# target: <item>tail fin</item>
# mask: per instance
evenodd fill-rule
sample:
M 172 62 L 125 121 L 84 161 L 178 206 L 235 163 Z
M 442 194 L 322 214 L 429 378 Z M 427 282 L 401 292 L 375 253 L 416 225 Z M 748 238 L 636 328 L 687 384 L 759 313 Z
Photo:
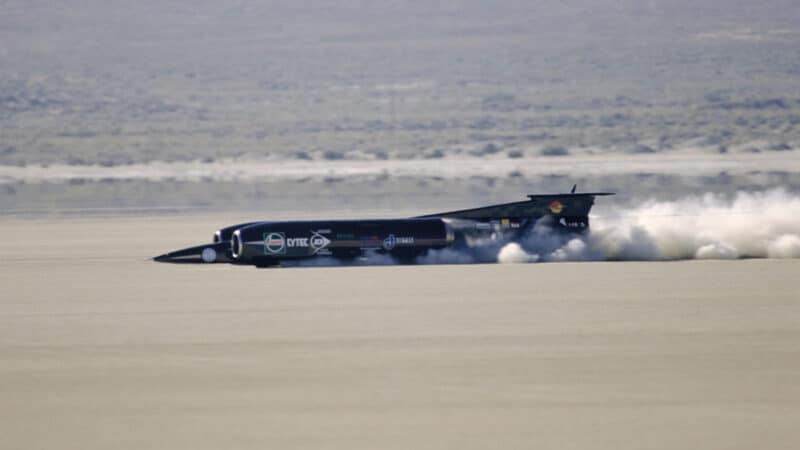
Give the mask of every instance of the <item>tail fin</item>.
M 601 192 L 589 193 L 577 193 L 572 192 L 560 194 L 538 194 L 528 195 L 528 200 L 516 202 L 492 205 L 483 207 L 432 214 L 418 217 L 424 218 L 436 217 L 475 220 L 495 220 L 505 218 L 537 218 L 549 215 L 559 218 L 564 218 L 577 220 L 584 219 L 588 224 L 588 215 L 596 196 L 614 195 L 614 193 Z

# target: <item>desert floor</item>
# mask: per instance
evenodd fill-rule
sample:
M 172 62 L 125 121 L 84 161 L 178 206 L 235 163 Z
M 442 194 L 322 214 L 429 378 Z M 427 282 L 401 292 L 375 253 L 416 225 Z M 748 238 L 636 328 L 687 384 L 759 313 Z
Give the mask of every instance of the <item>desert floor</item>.
M 227 217 L 72 218 L 0 220 L 0 444 L 0 448 L 116 449 L 327 448 L 351 449 L 410 448 L 537 448 L 562 449 L 797 448 L 800 444 L 800 260 L 766 260 L 611 263 L 267 269 L 225 266 L 181 266 L 152 263 L 147 257 L 206 240 Z

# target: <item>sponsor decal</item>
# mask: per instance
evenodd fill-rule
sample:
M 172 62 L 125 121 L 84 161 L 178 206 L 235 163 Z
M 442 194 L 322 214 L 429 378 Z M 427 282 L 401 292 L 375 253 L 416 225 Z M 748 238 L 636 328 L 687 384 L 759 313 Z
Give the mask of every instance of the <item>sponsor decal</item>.
M 415 238 L 411 236 L 404 236 L 398 237 L 393 234 L 391 234 L 382 240 L 382 248 L 388 251 L 393 250 L 396 246 L 407 245 L 414 245 L 415 241 Z
M 565 227 L 574 228 L 587 228 L 587 222 L 578 218 L 568 218 L 570 219 L 560 218 L 559 224 Z
M 563 210 L 566 207 L 558 200 L 554 200 L 549 204 L 549 208 L 550 210 L 553 214 L 560 214 Z
M 508 218 L 505 218 L 501 219 L 501 225 L 504 227 L 509 227 L 510 225 L 510 221 Z
M 311 230 L 312 235 L 309 241 L 311 249 L 314 254 L 328 254 L 327 246 L 331 243 L 331 240 L 321 234 L 324 233 L 329 233 L 331 230 L 321 230 L 315 231 Z
M 305 237 L 301 238 L 288 238 L 287 241 L 287 247 L 292 248 L 305 248 L 309 246 L 309 238 L 303 238 Z
M 491 225 L 488 223 L 483 222 L 479 222 L 475 224 L 477 230 L 487 230 L 491 229 Z
M 264 241 L 264 248 L 265 254 L 270 255 L 278 255 L 286 253 L 286 241 L 285 234 L 281 232 L 272 232 L 268 233 L 265 233 L 263 237 Z
M 391 234 L 385 238 L 382 245 L 385 250 L 389 251 L 393 249 L 396 244 L 396 240 L 395 235 Z
M 287 249 L 297 248 L 302 249 L 310 249 L 312 254 L 328 254 L 326 249 L 331 242 L 327 237 L 321 234 L 321 231 L 315 231 L 311 230 L 311 237 L 286 237 L 285 233 L 281 232 L 272 232 L 264 235 L 265 254 L 272 255 L 281 255 L 286 254 Z M 329 232 L 329 230 L 321 230 L 325 232 Z
M 359 244 L 360 249 L 377 249 L 382 247 L 383 240 L 378 236 L 358 236 Z

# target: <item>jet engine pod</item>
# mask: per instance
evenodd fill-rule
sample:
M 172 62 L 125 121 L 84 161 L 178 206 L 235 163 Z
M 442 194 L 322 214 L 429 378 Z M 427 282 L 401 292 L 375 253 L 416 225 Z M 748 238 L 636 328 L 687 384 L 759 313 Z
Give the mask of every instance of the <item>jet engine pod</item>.
M 243 248 L 241 237 L 241 233 L 238 229 L 232 233 L 230 244 L 232 257 L 237 261 L 241 259 Z
M 258 224 L 253 224 L 248 227 L 257 229 L 249 229 L 246 227 L 235 230 L 231 235 L 229 246 L 229 250 L 234 263 L 241 264 L 251 264 L 257 267 L 270 267 L 280 265 L 280 258 L 264 254 L 267 245 L 261 229 Z
M 230 240 L 230 249 L 233 259 L 240 263 L 261 265 L 265 263 L 276 264 L 279 260 L 294 256 L 286 253 L 287 243 L 284 233 L 274 232 L 272 223 L 254 223 L 237 229 L 232 232 Z
M 238 229 L 252 225 L 259 222 L 249 222 L 230 226 L 220 229 L 216 231 L 213 238 L 213 242 L 217 243 L 224 242 L 229 242 L 232 238 L 233 233 Z

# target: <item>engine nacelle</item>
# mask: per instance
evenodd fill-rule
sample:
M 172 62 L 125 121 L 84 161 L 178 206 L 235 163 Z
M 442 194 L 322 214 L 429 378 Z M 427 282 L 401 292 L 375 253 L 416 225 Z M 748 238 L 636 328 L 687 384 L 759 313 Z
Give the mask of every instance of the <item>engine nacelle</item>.
M 241 228 L 255 224 L 260 222 L 249 222 L 247 223 L 243 223 L 226 227 L 216 231 L 213 237 L 213 242 L 215 243 L 230 242 L 233 234 L 237 229 Z

